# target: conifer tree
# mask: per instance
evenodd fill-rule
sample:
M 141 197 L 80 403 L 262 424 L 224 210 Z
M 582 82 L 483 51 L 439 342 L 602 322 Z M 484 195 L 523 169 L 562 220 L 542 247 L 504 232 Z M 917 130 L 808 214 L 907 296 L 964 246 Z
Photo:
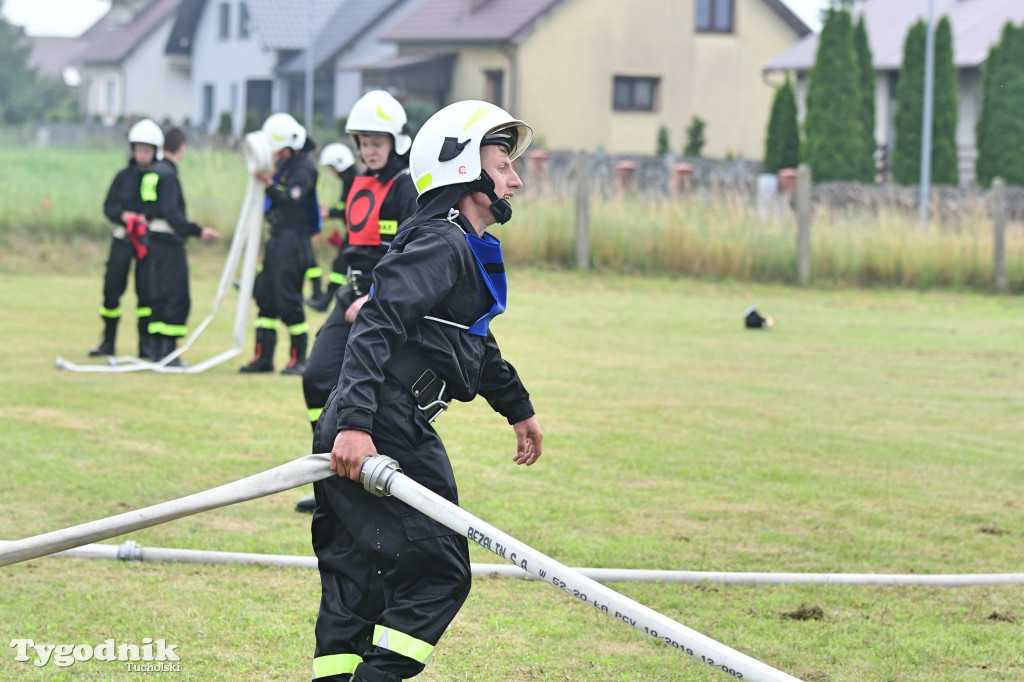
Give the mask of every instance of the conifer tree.
M 859 70 L 860 86 L 860 93 L 862 102 L 861 119 L 864 136 L 864 144 L 871 152 L 871 159 L 870 170 L 865 169 L 866 181 L 873 181 L 875 173 L 874 153 L 878 147 L 875 135 L 876 107 L 875 102 L 875 72 L 863 14 L 862 13 L 855 28 L 853 37 Z
M 920 179 L 924 74 L 924 57 L 927 27 L 924 21 L 920 20 L 909 29 L 904 45 L 903 60 L 899 74 L 896 91 L 895 136 L 892 158 L 892 171 L 895 182 L 905 185 L 917 184 Z
M 1008 22 L 1003 31 L 1001 41 L 992 48 L 983 70 L 982 111 L 977 124 L 978 158 L 976 164 L 976 173 L 980 182 L 988 187 L 994 177 L 1001 177 L 1009 184 L 1024 185 L 1024 68 L 1024 23 L 1019 29 Z
M 934 184 L 957 185 L 959 180 L 958 157 L 956 138 L 958 115 L 958 77 L 953 58 L 953 44 L 951 24 L 947 16 L 943 16 L 936 25 L 935 48 L 933 107 L 933 135 L 931 169 L 931 179 Z
M 865 180 L 865 168 L 871 168 L 872 152 L 864 143 L 859 71 L 853 41 L 850 13 L 844 9 L 832 9 L 827 12 L 815 63 L 810 72 L 808 89 L 804 147 L 800 158 L 811 165 L 816 180 Z
M 784 168 L 795 168 L 799 162 L 799 133 L 795 92 L 788 74 L 785 82 L 776 90 L 767 131 L 764 164 L 769 171 L 775 172 Z

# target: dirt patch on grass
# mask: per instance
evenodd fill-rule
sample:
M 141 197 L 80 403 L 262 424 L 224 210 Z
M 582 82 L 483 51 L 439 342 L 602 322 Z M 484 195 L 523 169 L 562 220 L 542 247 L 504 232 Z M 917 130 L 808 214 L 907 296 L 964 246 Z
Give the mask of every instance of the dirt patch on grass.
M 784 612 L 782 615 L 783 618 L 801 621 L 816 620 L 824 620 L 824 612 L 820 606 L 803 604 L 799 608 L 790 612 Z

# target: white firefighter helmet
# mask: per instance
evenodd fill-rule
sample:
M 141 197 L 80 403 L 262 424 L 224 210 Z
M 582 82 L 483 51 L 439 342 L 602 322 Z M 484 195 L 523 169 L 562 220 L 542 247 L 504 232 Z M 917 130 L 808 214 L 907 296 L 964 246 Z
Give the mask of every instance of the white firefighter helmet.
M 289 114 L 279 112 L 270 115 L 264 123 L 261 129 L 268 140 L 271 152 L 275 153 L 285 148 L 291 148 L 297 150 L 302 149 L 305 144 L 307 135 L 306 130 L 296 119 Z
M 155 147 L 158 154 L 161 152 L 164 142 L 164 135 L 159 125 L 149 118 L 138 120 L 130 129 L 128 135 L 128 140 L 130 144 L 139 143 L 148 144 Z
M 419 194 L 441 187 L 472 182 L 480 176 L 482 169 L 480 151 L 483 142 L 500 144 L 507 149 L 510 161 L 516 159 L 530 144 L 534 133 L 529 126 L 494 104 L 476 100 L 465 100 L 446 106 L 426 121 L 415 138 L 410 156 L 410 170 Z
M 395 154 L 402 155 L 409 151 L 412 141 L 408 133 L 407 116 L 402 104 L 386 91 L 374 90 L 362 96 L 353 106 L 346 121 L 345 132 L 355 136 L 361 133 L 387 133 L 393 137 Z
M 319 160 L 319 164 L 323 166 L 332 166 L 339 174 L 353 166 L 355 162 L 353 152 L 346 145 L 339 143 L 332 143 L 325 146 L 321 152 Z

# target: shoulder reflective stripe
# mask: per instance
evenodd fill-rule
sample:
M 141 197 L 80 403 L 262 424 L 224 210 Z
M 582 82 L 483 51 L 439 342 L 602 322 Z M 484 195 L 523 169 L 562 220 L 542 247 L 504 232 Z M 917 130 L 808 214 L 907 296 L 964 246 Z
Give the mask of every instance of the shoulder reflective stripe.
M 154 172 L 150 172 L 143 175 L 141 179 L 140 188 L 140 197 L 143 201 L 152 202 L 157 201 L 157 192 L 156 190 L 159 178 L 158 174 Z
M 358 665 L 362 662 L 362 658 L 356 654 L 335 654 L 313 658 L 313 679 L 323 678 L 334 675 L 339 675 L 352 674 Z
M 102 317 L 112 319 L 116 319 L 120 318 L 121 314 L 121 307 L 110 309 L 101 306 L 99 309 L 99 313 Z
M 152 315 L 152 309 L 149 307 L 138 307 L 137 310 L 137 318 L 143 318 L 148 317 Z
M 346 274 L 332 271 L 329 276 L 329 281 L 343 286 L 348 283 L 348 279 Z
M 312 267 L 307 269 L 304 276 L 308 279 L 314 278 L 318 278 L 322 276 L 323 272 L 322 268 L 318 267 Z
M 183 337 L 187 335 L 187 327 L 184 325 L 175 325 L 164 323 L 161 333 L 166 336 L 179 337 Z
M 296 335 L 305 334 L 309 331 L 309 326 L 308 322 L 303 322 L 297 324 L 288 326 L 288 329 L 291 335 Z
M 322 412 L 323 408 L 309 408 L 308 411 L 309 421 L 315 423 L 318 421 L 319 417 Z
M 255 327 L 259 329 L 275 329 L 277 324 L 277 320 L 275 318 L 257 317 L 255 323 Z
M 396 630 L 379 625 L 375 625 L 373 637 L 373 645 L 391 651 L 425 664 L 428 660 L 435 646 Z
M 453 321 L 446 320 L 439 318 L 431 316 L 424 316 L 422 319 L 429 320 L 448 325 L 464 330 L 468 330 L 469 326 L 459 324 Z
M 398 221 L 394 220 L 379 220 L 379 230 L 381 235 L 394 235 L 397 233 Z

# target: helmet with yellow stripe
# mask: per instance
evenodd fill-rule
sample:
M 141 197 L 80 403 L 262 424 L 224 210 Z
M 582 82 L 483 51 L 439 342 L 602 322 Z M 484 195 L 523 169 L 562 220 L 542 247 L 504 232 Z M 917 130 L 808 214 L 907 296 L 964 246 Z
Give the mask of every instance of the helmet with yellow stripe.
M 386 91 L 374 90 L 363 95 L 353 106 L 346 121 L 345 132 L 356 137 L 361 133 L 390 134 L 394 141 L 394 152 L 400 156 L 408 152 L 412 141 L 408 133 L 408 121 L 406 113 L 401 103 Z
M 472 183 L 481 177 L 482 169 L 480 150 L 483 145 L 493 144 L 502 146 L 513 161 L 529 146 L 533 136 L 531 127 L 494 104 L 477 100 L 465 100 L 446 106 L 425 122 L 413 142 L 410 157 L 410 170 L 419 195 L 442 187 Z

